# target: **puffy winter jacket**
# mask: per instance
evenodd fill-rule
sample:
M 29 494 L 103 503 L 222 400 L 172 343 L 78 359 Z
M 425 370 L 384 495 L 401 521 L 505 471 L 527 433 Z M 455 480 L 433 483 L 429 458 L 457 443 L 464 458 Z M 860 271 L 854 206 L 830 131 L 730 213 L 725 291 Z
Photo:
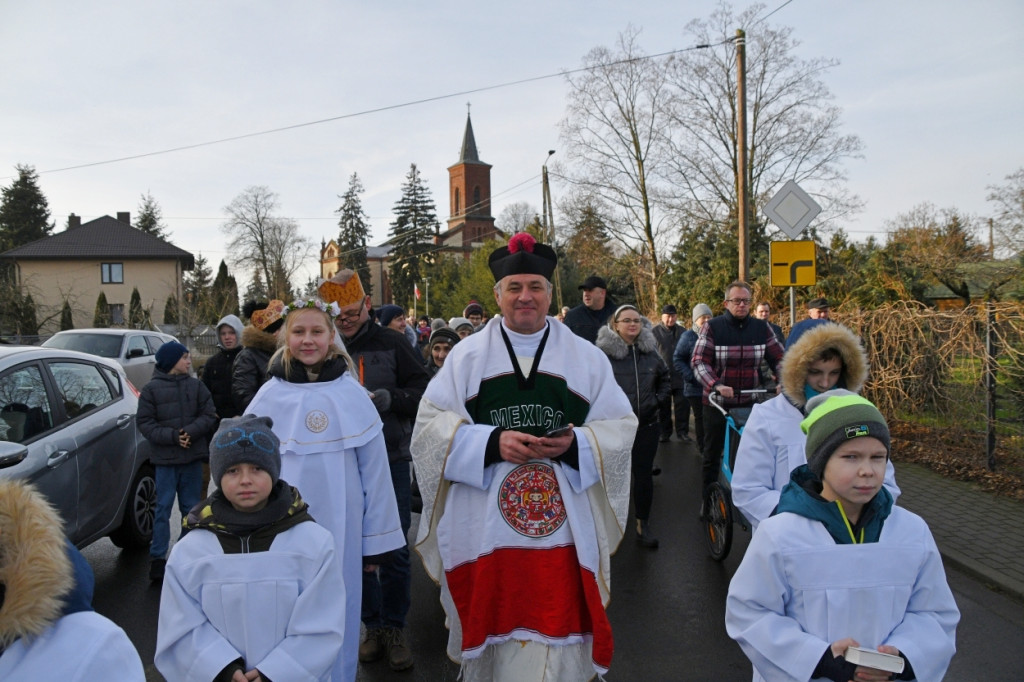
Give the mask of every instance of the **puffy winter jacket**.
M 643 328 L 633 345 L 629 345 L 612 329 L 606 325 L 598 329 L 596 345 L 608 355 L 615 379 L 627 396 L 641 427 L 658 422 L 659 418 L 659 405 L 668 400 L 671 394 L 671 380 L 669 371 L 661 357 L 654 335 L 648 327 Z
M 677 372 L 683 379 L 683 391 L 685 397 L 701 397 L 703 393 L 703 387 L 695 375 L 691 365 L 692 354 L 698 338 L 698 331 L 693 329 L 687 329 L 680 337 L 673 354 L 673 364 Z
M 217 414 L 219 418 L 233 417 L 241 414 L 235 405 L 232 388 L 233 376 L 233 362 L 243 348 L 240 344 L 243 327 L 238 317 L 234 315 L 227 315 L 219 321 L 216 327 L 219 333 L 220 328 L 225 325 L 230 326 L 235 332 L 238 338 L 239 344 L 230 349 L 221 348 L 218 352 L 208 359 L 203 368 L 202 380 L 211 393 Z
M 250 325 L 244 328 L 242 334 L 243 349 L 235 359 L 232 370 L 232 389 L 235 404 L 239 414 L 244 414 L 245 409 L 268 378 L 267 372 L 270 359 L 277 347 L 277 335 L 264 332 Z
M 420 400 L 430 379 L 422 360 L 403 334 L 369 321 L 356 332 L 353 337 L 344 339 L 345 345 L 353 360 L 355 373 L 360 383 L 370 391 L 386 390 L 390 396 L 387 407 L 379 399 L 374 401 L 383 422 L 383 431 L 390 461 L 411 461 L 411 455 L 408 448 L 413 424 Z
M 137 414 L 137 427 L 151 444 L 151 460 L 158 465 L 174 465 L 185 464 L 209 457 L 208 441 L 218 422 L 216 412 L 210 392 L 198 379 L 182 374 L 169 374 L 157 367 L 151 380 L 142 390 L 139 400 Z M 183 449 L 179 444 L 179 430 L 184 430 L 191 438 L 191 446 Z

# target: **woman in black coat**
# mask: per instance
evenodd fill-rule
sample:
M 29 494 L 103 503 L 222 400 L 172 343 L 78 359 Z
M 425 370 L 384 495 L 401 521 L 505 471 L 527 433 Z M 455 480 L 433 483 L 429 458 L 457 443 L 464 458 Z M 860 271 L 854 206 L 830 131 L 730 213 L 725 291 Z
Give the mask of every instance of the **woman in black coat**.
M 608 355 L 616 381 L 626 394 L 639 422 L 632 450 L 633 494 L 638 541 L 646 547 L 657 548 L 659 543 L 650 533 L 649 519 L 653 498 L 653 463 L 660 435 L 659 408 L 671 395 L 671 377 L 667 366 L 662 359 L 649 323 L 633 305 L 622 305 L 614 312 L 607 325 L 599 329 L 596 345 Z

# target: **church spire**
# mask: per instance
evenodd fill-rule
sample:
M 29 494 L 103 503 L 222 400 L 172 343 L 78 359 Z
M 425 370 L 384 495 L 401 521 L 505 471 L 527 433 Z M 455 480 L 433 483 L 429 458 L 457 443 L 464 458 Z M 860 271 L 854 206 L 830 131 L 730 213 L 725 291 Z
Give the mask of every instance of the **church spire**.
M 467 110 L 467 121 L 461 151 L 460 158 L 458 163 L 479 163 L 480 161 L 477 150 L 469 112 Z

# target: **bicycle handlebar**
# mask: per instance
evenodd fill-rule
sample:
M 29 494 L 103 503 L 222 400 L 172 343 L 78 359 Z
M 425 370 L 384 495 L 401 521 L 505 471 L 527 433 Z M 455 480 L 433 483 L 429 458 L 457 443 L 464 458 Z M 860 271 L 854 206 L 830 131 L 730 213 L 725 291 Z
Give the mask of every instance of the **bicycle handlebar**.
M 721 412 L 724 416 L 728 415 L 728 411 L 721 402 L 723 399 L 721 395 L 717 390 L 712 390 L 708 397 L 709 403 Z M 757 388 L 753 389 L 744 389 L 737 392 L 741 395 L 765 395 L 771 392 L 769 389 L 763 388 Z

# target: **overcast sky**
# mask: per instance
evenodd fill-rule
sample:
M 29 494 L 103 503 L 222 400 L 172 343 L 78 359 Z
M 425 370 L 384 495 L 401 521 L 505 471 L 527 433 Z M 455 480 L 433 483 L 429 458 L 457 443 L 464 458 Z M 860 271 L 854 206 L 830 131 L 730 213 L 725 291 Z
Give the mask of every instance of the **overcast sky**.
M 0 0 L 0 185 L 10 185 L 17 162 L 35 166 L 59 231 L 72 211 L 86 219 L 138 209 L 141 194 L 149 192 L 161 206 L 173 243 L 216 263 L 226 257 L 223 207 L 249 185 L 266 185 L 279 195 L 281 215 L 295 218 L 315 243 L 337 236 L 336 211 L 351 174 L 357 171 L 367 190 L 362 199 L 373 224 L 373 244 L 384 241 L 409 163 L 416 162 L 435 198 L 442 223 L 447 217 L 447 167 L 457 161 L 469 100 L 480 157 L 492 165 L 493 215 L 517 200 L 540 206 L 540 170 L 549 149 L 559 149 L 558 124 L 565 112 L 565 82 L 559 77 L 450 97 L 444 96 L 573 69 L 593 46 L 614 46 L 618 34 L 631 24 L 642 29 L 639 43 L 649 55 L 691 46 L 683 27 L 692 19 L 709 17 L 716 4 L 709 0 L 480 3 L 394 0 L 390 2 L 191 0 L 158 3 Z M 1019 58 L 1024 5 L 1020 0 L 976 0 L 970 3 L 903 0 L 772 0 L 764 6 L 773 24 L 793 27 L 800 57 L 840 60 L 824 79 L 844 112 L 843 132 L 859 135 L 865 145 L 865 158 L 848 162 L 850 189 L 867 201 L 867 210 L 846 228 L 855 239 L 880 233 L 884 221 L 924 201 L 978 215 L 990 213 L 986 189 L 1024 164 L 1024 62 Z M 58 170 L 335 118 L 339 119 L 219 144 L 70 170 Z

